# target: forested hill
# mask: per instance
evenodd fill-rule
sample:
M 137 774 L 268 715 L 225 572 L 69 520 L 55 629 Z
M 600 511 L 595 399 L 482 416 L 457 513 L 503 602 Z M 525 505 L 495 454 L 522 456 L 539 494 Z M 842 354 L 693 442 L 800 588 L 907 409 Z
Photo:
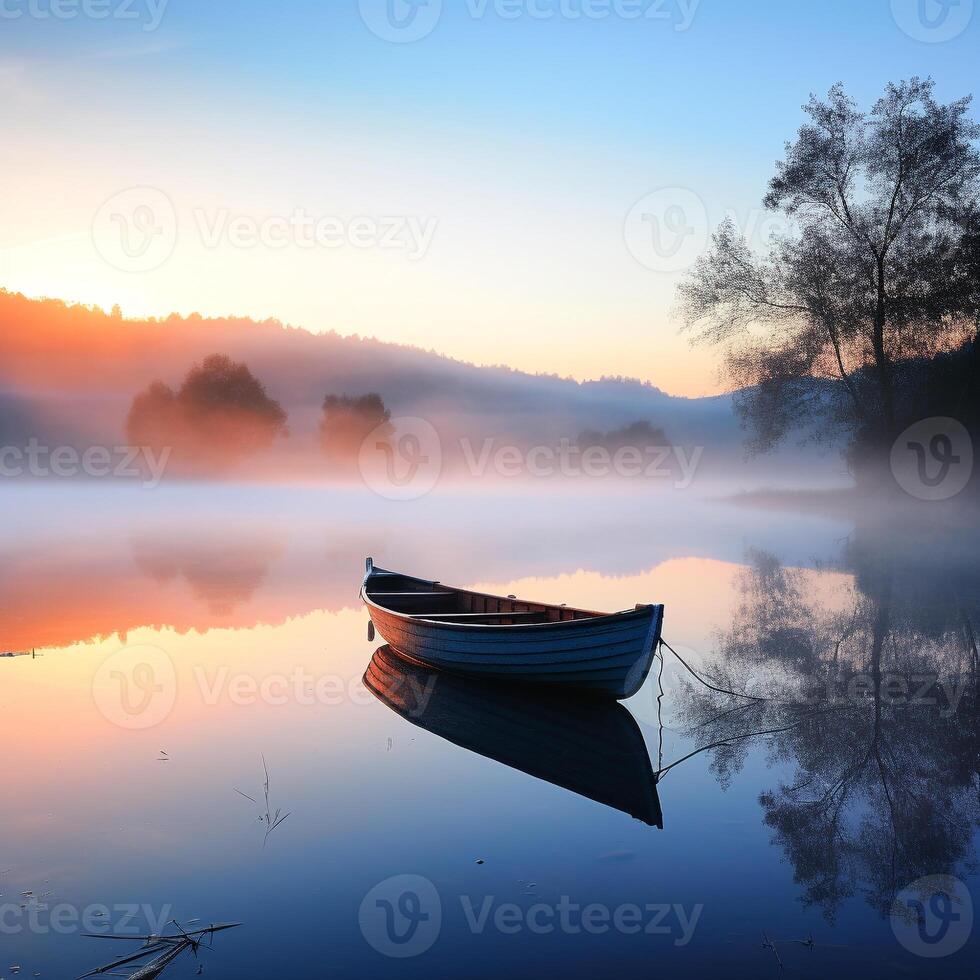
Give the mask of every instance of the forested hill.
M 636 380 L 610 379 L 584 382 L 522 372 L 506 367 L 480 367 L 424 350 L 330 332 L 318 334 L 272 321 L 258 322 L 243 318 L 169 317 L 165 319 L 127 319 L 101 310 L 0 291 L 0 437 L 9 445 L 32 435 L 50 443 L 73 445 L 113 443 L 123 437 L 126 414 L 135 395 L 155 380 L 177 386 L 192 365 L 217 352 L 244 363 L 288 413 L 292 452 L 302 452 L 313 439 L 325 395 L 378 392 L 393 415 L 438 418 L 443 432 L 516 441 L 523 445 L 577 436 L 582 430 L 609 432 L 643 421 L 659 428 L 676 444 L 705 446 L 719 460 L 742 465 L 743 437 L 729 395 L 698 399 L 677 398 Z

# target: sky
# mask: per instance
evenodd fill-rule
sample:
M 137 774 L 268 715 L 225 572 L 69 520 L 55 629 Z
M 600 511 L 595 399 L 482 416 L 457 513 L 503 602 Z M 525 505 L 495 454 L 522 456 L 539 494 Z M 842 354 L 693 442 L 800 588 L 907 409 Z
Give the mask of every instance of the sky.
M 759 249 L 781 222 L 760 206 L 777 158 L 802 121 L 801 104 L 840 80 L 863 105 L 870 105 L 889 81 L 931 74 L 943 101 L 971 93 L 980 49 L 980 15 L 970 0 L 388 0 L 0 0 L 0 287 L 122 309 L 125 315 L 244 315 L 433 349 L 465 360 L 588 379 L 610 374 L 642 378 L 673 394 L 696 396 L 726 389 L 717 351 L 691 347 L 673 315 L 675 288 L 723 218 L 730 215 Z

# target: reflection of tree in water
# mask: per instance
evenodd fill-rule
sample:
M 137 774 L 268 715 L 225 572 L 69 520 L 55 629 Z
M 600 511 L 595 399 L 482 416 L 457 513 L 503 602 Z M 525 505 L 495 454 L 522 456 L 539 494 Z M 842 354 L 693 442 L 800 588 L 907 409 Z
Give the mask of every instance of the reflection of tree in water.
M 916 546 L 904 554 L 859 531 L 846 551 L 846 563 L 856 575 L 832 603 L 815 596 L 813 575 L 783 568 L 769 555 L 756 553 L 741 580 L 741 599 L 729 629 L 719 639 L 718 655 L 705 671 L 720 687 L 765 698 L 736 704 L 692 681 L 682 688 L 682 722 L 700 745 L 711 746 L 713 772 L 724 785 L 741 769 L 754 732 L 769 732 L 770 762 L 793 769 L 792 780 L 760 795 L 766 821 L 793 864 L 806 904 L 819 904 L 830 919 L 843 899 L 859 892 L 884 914 L 898 891 L 921 876 L 949 873 L 974 861 L 972 835 L 980 817 L 980 728 L 978 724 L 976 623 L 980 594 L 976 569 L 947 564 L 931 569 Z
M 247 604 L 264 581 L 270 565 L 282 552 L 282 544 L 272 534 L 257 534 L 246 530 L 239 534 L 218 533 L 189 535 L 175 540 L 165 536 L 152 534 L 133 535 L 132 542 L 134 559 L 140 570 L 160 584 L 165 584 L 181 576 L 187 582 L 196 598 L 206 603 L 211 613 L 218 616 L 228 616 L 239 606 Z

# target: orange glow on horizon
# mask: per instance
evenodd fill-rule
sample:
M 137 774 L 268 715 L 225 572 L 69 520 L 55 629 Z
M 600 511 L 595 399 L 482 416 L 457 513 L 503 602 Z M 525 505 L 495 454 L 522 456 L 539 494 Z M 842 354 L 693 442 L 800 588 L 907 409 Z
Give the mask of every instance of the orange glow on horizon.
M 485 322 L 479 331 L 448 330 L 433 323 L 431 329 L 407 328 L 397 322 L 338 325 L 328 314 L 291 319 L 283 310 L 220 306 L 195 300 L 182 302 L 177 294 L 172 302 L 161 303 L 160 297 L 134 279 L 127 283 L 100 283 L 90 270 L 70 265 L 55 272 L 40 268 L 12 283 L 3 275 L 3 260 L 0 252 L 0 287 L 34 300 L 56 299 L 70 305 L 96 307 L 107 313 L 118 304 L 125 320 L 165 319 L 174 313 L 185 319 L 195 315 L 210 319 L 242 318 L 260 322 L 271 318 L 313 334 L 334 332 L 345 338 L 359 338 L 424 350 L 479 367 L 505 367 L 532 375 L 552 375 L 579 382 L 597 381 L 610 376 L 648 383 L 674 397 L 696 398 L 717 395 L 729 390 L 720 382 L 717 352 L 692 346 L 672 323 L 648 330 L 644 342 L 604 343 L 600 351 L 578 331 L 567 344 L 555 345 L 549 332 L 543 337 L 532 321 L 503 347 L 487 344 L 487 337 L 496 334 L 499 324 Z M 603 334 L 601 323 L 594 330 Z

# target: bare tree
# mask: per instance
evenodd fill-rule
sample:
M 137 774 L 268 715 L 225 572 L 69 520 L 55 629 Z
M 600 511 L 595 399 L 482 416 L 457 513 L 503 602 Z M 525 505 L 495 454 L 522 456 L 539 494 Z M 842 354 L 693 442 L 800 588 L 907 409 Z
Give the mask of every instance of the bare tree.
M 967 116 L 970 97 L 944 105 L 935 101 L 933 81 L 915 78 L 889 87 L 868 113 L 860 111 L 838 83 L 823 101 L 813 95 L 805 108 L 808 118 L 771 179 L 764 205 L 788 218 L 792 230 L 775 241 L 764 256 L 752 251 L 729 220 L 716 231 L 711 248 L 679 289 L 680 310 L 696 340 L 723 345 L 731 381 L 740 389 L 739 408 L 754 437 L 750 448 L 765 452 L 801 422 L 822 422 L 824 429 L 842 428 L 866 446 L 888 444 L 920 408 L 923 364 L 975 342 L 980 321 L 980 298 L 972 275 L 977 265 L 977 216 L 980 197 L 980 126 Z

